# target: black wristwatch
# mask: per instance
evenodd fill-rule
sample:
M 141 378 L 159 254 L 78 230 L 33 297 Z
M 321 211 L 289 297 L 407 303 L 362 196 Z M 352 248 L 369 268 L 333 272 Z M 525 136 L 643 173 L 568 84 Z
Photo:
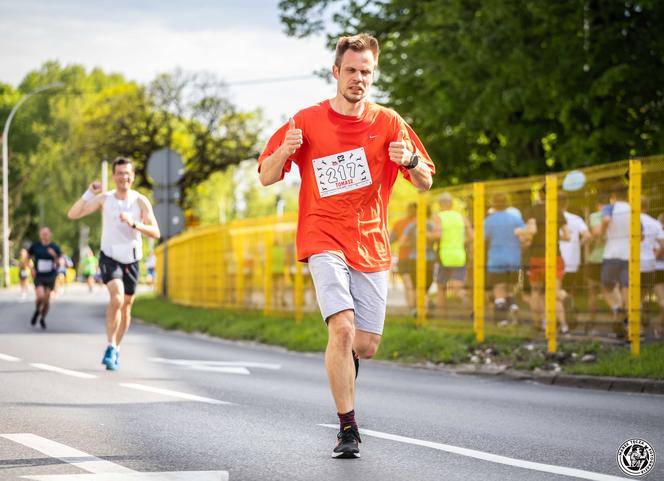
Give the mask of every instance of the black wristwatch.
M 412 154 L 409 164 L 405 165 L 405 168 L 410 170 L 411 169 L 415 168 L 418 165 L 419 161 L 419 157 L 416 152 Z

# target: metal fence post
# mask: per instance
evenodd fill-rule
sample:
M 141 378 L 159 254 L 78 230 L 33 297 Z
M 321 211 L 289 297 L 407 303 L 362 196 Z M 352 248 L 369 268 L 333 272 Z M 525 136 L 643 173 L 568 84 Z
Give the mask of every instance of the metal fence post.
M 553 354 L 557 349 L 557 326 L 556 311 L 557 279 L 556 274 L 558 258 L 558 230 L 557 191 L 557 175 L 546 175 L 546 181 L 545 214 L 546 218 L 545 235 L 546 239 L 545 244 L 545 308 L 547 351 Z
M 633 356 L 640 356 L 641 292 L 640 267 L 641 223 L 641 201 L 642 179 L 642 168 L 640 160 L 634 159 L 629 161 L 629 203 L 631 208 L 630 215 L 630 246 L 629 269 L 628 306 L 628 334 L 631 346 L 631 352 Z
M 418 194 L 417 209 L 416 236 L 416 309 L 417 313 L 416 324 L 421 327 L 426 324 L 427 297 L 426 286 L 427 267 L 426 252 L 427 216 L 428 192 L 422 192 Z
M 267 230 L 264 234 L 264 286 L 263 290 L 264 298 L 264 305 L 263 314 L 265 315 L 270 314 L 272 310 L 273 286 L 273 276 L 272 272 L 273 254 L 272 250 L 273 248 L 274 232 L 271 230 Z
M 483 343 L 485 339 L 485 250 L 484 227 L 485 197 L 485 183 L 477 182 L 473 184 L 473 228 L 474 232 L 473 245 L 473 327 L 476 339 L 478 343 Z
M 220 226 L 218 229 L 220 252 L 219 250 L 217 261 L 218 262 L 217 279 L 218 305 L 221 307 L 227 307 L 227 286 L 226 279 L 228 274 L 227 257 L 227 251 L 228 247 L 227 238 L 227 231 L 225 226 Z
M 241 235 L 236 234 L 232 242 L 233 246 L 236 267 L 235 278 L 235 308 L 244 308 L 245 286 L 244 277 L 244 243 Z

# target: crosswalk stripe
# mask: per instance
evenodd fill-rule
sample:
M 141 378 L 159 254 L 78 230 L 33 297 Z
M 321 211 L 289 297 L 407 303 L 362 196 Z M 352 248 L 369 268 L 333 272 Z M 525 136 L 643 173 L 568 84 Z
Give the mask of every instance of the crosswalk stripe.
M 29 433 L 18 433 L 14 434 L 2 434 L 0 436 L 40 452 L 50 457 L 59 459 L 64 462 L 88 472 L 97 474 L 116 473 L 134 473 L 135 471 L 125 467 L 96 457 L 63 444 Z

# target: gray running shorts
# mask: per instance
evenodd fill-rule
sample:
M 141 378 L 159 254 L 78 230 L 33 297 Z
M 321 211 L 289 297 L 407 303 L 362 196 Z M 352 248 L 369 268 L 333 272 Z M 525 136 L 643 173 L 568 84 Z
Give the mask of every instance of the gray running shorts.
M 326 322 L 334 314 L 349 309 L 354 311 L 356 329 L 382 335 L 384 325 L 389 271 L 384 271 L 368 273 L 358 271 L 349 266 L 337 255 L 328 252 L 309 256 L 308 262 L 322 316 Z

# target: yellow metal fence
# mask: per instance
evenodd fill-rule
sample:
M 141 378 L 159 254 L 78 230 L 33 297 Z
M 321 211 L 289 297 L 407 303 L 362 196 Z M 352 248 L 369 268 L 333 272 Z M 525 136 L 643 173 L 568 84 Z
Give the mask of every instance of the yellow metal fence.
M 580 169 L 585 179 L 581 184 L 578 175 L 564 172 L 543 176 L 476 183 L 434 190 L 391 202 L 390 207 L 394 259 L 387 312 L 413 316 L 418 325 L 448 321 L 467 322 L 480 343 L 485 339 L 486 322 L 497 325 L 526 324 L 546 337 L 549 351 L 554 352 L 561 332 L 584 336 L 627 336 L 635 356 L 639 353 L 641 336 L 661 336 L 664 301 L 664 261 L 657 261 L 662 270 L 649 271 L 655 263 L 641 264 L 641 252 L 652 248 L 656 258 L 664 258 L 657 238 L 644 248 L 644 213 L 664 221 L 664 155 Z M 191 229 L 156 248 L 158 277 L 164 270 L 164 250 L 168 250 L 167 296 L 176 303 L 199 306 L 291 312 L 300 320 L 303 312 L 317 310 L 315 295 L 306 265 L 295 261 L 295 236 L 297 213 L 280 216 L 240 220 L 229 224 Z M 614 192 L 623 190 L 629 205 L 629 220 L 610 217 L 612 244 L 622 246 L 629 268 L 629 288 L 606 285 L 603 249 L 608 239 L 602 227 L 602 207 L 616 200 Z M 523 222 L 516 246 L 500 216 L 491 217 L 504 210 Z M 508 242 L 519 265 L 496 270 L 496 252 L 504 252 Z M 440 214 L 445 210 L 458 213 L 467 225 L 448 224 L 449 217 Z M 543 221 L 532 230 L 528 221 L 542 211 Z M 562 277 L 559 258 L 567 257 Z M 445 256 L 456 249 L 455 262 Z M 163 293 L 163 282 L 157 281 L 157 292 Z M 561 225 L 561 215 L 568 227 Z M 464 238 L 459 248 L 459 234 Z M 616 237 L 625 236 L 623 244 Z

